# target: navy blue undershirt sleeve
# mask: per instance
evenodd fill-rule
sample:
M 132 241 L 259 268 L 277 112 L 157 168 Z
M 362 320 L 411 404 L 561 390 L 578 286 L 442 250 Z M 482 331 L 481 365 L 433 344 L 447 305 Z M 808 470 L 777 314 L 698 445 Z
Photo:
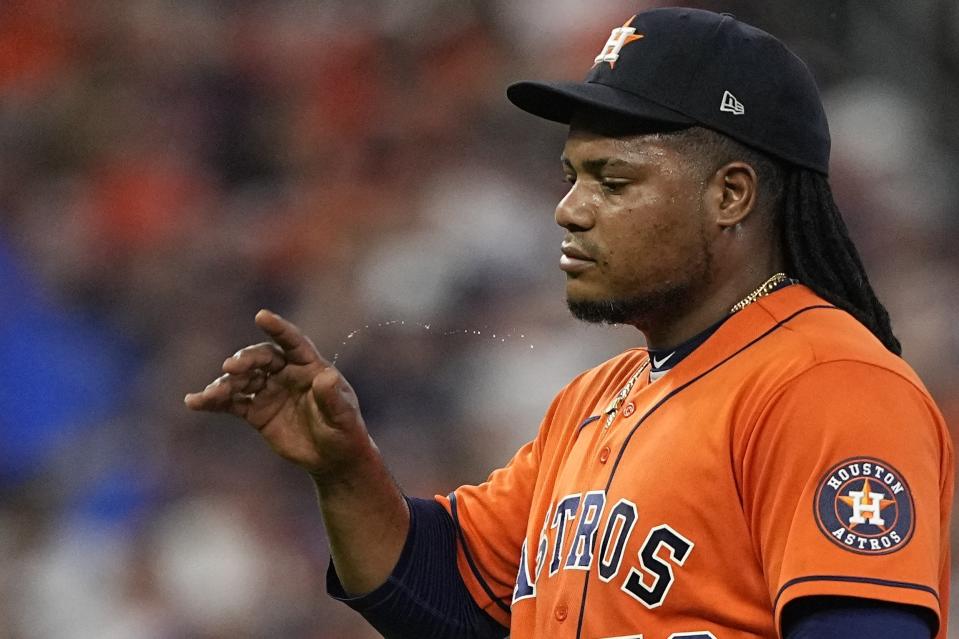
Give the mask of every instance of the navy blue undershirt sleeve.
M 387 639 L 501 639 L 508 635 L 508 631 L 480 608 L 471 597 L 458 571 L 456 557 L 456 534 L 453 521 L 445 509 L 436 501 L 407 497 L 411 516 L 409 533 L 397 564 L 385 583 L 368 594 L 352 597 L 344 591 L 331 560 L 327 575 L 327 590 L 333 598 L 343 602 L 358 612 Z
M 801 598 L 787 605 L 783 612 L 782 622 L 784 639 L 930 639 L 936 633 L 938 624 L 932 612 L 920 607 L 869 599 L 846 597 L 823 596 Z

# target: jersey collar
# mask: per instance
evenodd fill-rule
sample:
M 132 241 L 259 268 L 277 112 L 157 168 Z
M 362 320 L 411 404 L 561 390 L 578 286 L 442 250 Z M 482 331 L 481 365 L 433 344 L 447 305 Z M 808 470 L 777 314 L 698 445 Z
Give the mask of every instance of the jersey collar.
M 690 340 L 672 349 L 649 351 L 651 367 L 650 382 L 663 378 L 656 386 L 665 385 L 662 389 L 683 384 L 693 377 L 746 349 L 754 342 L 796 313 L 817 306 L 832 306 L 803 284 L 794 284 L 779 289 L 757 300 L 740 311 L 726 317 Z M 678 353 L 665 361 L 670 352 Z M 654 355 L 661 365 L 655 366 Z M 672 371 L 666 376 L 665 371 Z M 659 374 L 654 373 L 658 368 Z
M 736 313 L 725 316 L 721 319 L 701 332 L 677 346 L 665 349 L 648 349 L 650 361 L 650 371 L 649 375 L 650 381 L 656 381 L 693 352 L 708 339 L 728 320 Z M 797 284 L 796 280 L 786 279 L 762 297 L 766 297 L 784 288 Z

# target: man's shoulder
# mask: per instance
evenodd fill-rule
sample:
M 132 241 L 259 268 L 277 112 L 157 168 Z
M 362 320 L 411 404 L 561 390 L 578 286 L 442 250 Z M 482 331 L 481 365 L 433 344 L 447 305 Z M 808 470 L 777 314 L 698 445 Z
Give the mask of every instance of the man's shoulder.
M 886 377 L 890 374 L 926 392 L 919 377 L 905 360 L 888 350 L 870 330 L 850 314 L 805 289 L 797 292 L 792 300 L 771 300 L 761 305 L 774 321 L 775 330 L 762 342 L 753 359 L 756 366 L 788 369 L 789 375 L 798 375 L 815 368 L 840 364 L 856 369 L 863 375 L 877 374 Z
M 764 325 L 759 313 L 753 313 L 757 330 L 764 326 L 764 336 L 737 357 L 724 381 L 732 403 L 740 408 L 743 441 L 749 441 L 753 433 L 772 427 L 767 419 L 771 411 L 780 410 L 791 419 L 803 420 L 802 431 L 812 439 L 834 431 L 837 424 L 854 433 L 866 427 L 875 434 L 891 429 L 895 437 L 903 436 L 902 425 L 908 422 L 913 437 L 921 422 L 930 426 L 933 439 L 946 441 L 944 423 L 934 400 L 917 374 L 905 360 L 888 350 L 870 330 L 849 313 L 808 292 L 795 291 L 792 300 L 784 298 L 762 303 L 766 316 Z

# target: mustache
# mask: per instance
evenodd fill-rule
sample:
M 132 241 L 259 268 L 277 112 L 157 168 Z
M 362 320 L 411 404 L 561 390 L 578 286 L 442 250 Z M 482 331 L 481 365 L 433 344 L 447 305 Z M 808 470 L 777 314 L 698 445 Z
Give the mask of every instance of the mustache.
M 598 246 L 594 243 L 584 238 L 578 238 L 571 234 L 567 234 L 562 241 L 564 245 L 568 244 L 573 246 L 589 256 L 590 258 L 595 260 L 601 252 Z

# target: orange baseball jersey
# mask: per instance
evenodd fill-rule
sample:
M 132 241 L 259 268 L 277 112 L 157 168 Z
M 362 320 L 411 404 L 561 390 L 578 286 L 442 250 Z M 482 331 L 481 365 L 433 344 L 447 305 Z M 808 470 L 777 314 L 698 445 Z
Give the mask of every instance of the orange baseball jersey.
M 853 596 L 909 604 L 929 609 L 941 620 L 937 637 L 946 638 L 949 568 L 949 524 L 953 478 L 953 452 L 948 430 L 930 395 L 907 363 L 887 351 L 862 324 L 798 284 L 764 297 L 729 318 L 711 337 L 654 383 L 644 370 L 608 428 L 602 413 L 648 356 L 644 349 L 631 350 L 575 378 L 554 400 L 535 439 L 482 485 L 462 487 L 440 500 L 459 527 L 458 568 L 476 603 L 510 630 L 511 639 L 543 638 L 744 639 L 778 637 L 783 606 L 798 598 L 815 595 Z

